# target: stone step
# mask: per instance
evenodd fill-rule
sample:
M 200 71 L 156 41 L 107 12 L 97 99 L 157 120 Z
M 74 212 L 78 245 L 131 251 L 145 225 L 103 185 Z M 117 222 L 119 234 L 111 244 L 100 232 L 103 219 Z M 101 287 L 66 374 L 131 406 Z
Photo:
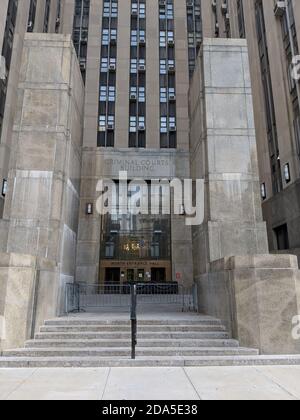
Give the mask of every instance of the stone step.
M 82 318 L 83 319 L 62 318 L 51 320 L 45 321 L 45 326 L 100 326 L 105 325 L 130 326 L 130 322 L 122 319 L 110 320 L 107 321 L 102 319 L 89 320 Z M 158 325 L 156 326 L 165 325 L 169 326 L 186 325 L 221 325 L 221 321 L 210 317 L 198 317 L 195 319 L 184 319 L 172 320 L 164 319 L 158 320 L 138 320 L 138 325 L 142 326 L 145 325 Z
M 139 357 L 135 360 L 131 360 L 127 358 L 120 358 L 116 359 L 110 358 L 88 357 L 87 358 L 75 357 L 55 357 L 51 358 L 39 357 L 28 357 L 24 358 L 4 357 L 0 358 L 0 368 L 77 368 L 116 367 L 173 367 L 196 366 L 200 367 L 235 366 L 272 366 L 277 365 L 300 366 L 300 356 L 288 356 L 285 355 L 281 356 L 220 356 L 176 357 Z
M 138 326 L 138 331 L 141 332 L 204 332 L 222 332 L 226 331 L 225 327 L 221 325 L 209 325 L 171 325 L 144 325 Z M 130 325 L 112 325 L 90 326 L 80 325 L 74 326 L 70 325 L 70 326 L 63 325 L 61 326 L 44 326 L 40 328 L 40 333 L 49 332 L 121 332 L 130 332 L 131 330 Z
M 108 340 L 103 339 L 91 340 L 65 340 L 30 340 L 25 343 L 25 348 L 56 348 L 94 348 L 131 347 L 131 339 L 125 340 L 120 339 Z M 234 340 L 219 340 L 215 339 L 213 340 L 203 339 L 189 340 L 185 339 L 177 340 L 151 339 L 144 339 L 142 340 L 138 340 L 137 348 L 142 347 L 175 347 L 197 347 L 195 348 L 204 347 L 226 347 L 237 348 L 239 345 L 238 341 Z
M 0 361 L 0 367 L 65 367 L 144 366 L 206 366 L 222 363 L 226 365 L 234 364 L 238 358 L 240 364 L 246 364 L 249 357 L 258 357 L 258 351 L 253 349 L 241 348 L 236 340 L 230 339 L 228 332 L 219 320 L 203 316 L 189 318 L 184 316 L 177 319 L 144 319 L 138 322 L 138 344 L 136 350 L 137 360 L 131 361 L 131 323 L 125 319 L 115 319 L 109 320 L 96 318 L 62 318 L 46 321 L 44 325 L 36 335 L 34 340 L 26 341 L 24 349 L 20 349 L 5 351 Z
M 125 333 L 111 332 L 90 333 L 82 332 L 81 333 L 75 332 L 67 332 L 55 333 L 48 332 L 44 333 L 38 333 L 35 335 L 35 339 L 40 340 L 70 340 L 86 340 L 107 339 L 111 340 L 116 339 L 126 339 L 130 340 L 131 336 L 130 332 Z M 159 332 L 155 333 L 151 332 L 138 332 L 137 336 L 139 340 L 148 339 L 164 339 L 168 340 L 179 339 L 187 339 L 185 340 L 194 339 L 229 339 L 229 334 L 225 332 L 196 332 L 192 333 L 188 332 L 179 332 L 175 333 L 163 332 Z
M 130 357 L 130 348 L 105 348 L 99 349 L 87 348 L 83 349 L 73 348 L 43 348 L 39 349 L 29 348 L 27 349 L 21 349 L 11 350 L 3 352 L 3 357 L 83 357 Z M 215 347 L 205 348 L 184 348 L 186 347 L 170 348 L 166 347 L 160 348 L 145 348 L 139 347 L 136 352 L 137 356 L 142 356 L 146 357 L 150 356 L 154 356 L 158 357 L 163 356 L 213 356 L 254 355 L 258 355 L 258 351 L 252 349 L 240 348 Z

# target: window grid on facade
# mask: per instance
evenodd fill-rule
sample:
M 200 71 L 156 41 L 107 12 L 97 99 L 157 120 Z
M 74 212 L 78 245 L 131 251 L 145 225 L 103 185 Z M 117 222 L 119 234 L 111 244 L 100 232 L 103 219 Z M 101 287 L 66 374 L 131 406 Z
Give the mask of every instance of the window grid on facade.
M 298 92 L 297 87 L 297 83 L 292 76 L 292 72 L 293 68 L 292 60 L 294 55 L 299 55 L 299 46 L 297 36 L 297 32 L 295 19 L 294 14 L 293 4 L 291 0 L 287 0 L 287 8 L 285 12 L 281 18 L 281 24 L 284 47 L 286 58 L 286 63 L 287 73 L 289 85 L 290 97 L 292 102 L 293 112 L 293 118 L 294 134 L 298 155 L 300 158 L 300 114 Z M 288 20 L 287 12 L 290 15 Z
M 217 5 L 217 1 L 213 1 L 212 4 L 213 17 L 214 21 L 215 29 L 215 33 L 214 33 L 216 38 L 219 38 L 220 36 L 220 27 L 218 15 Z
M 241 39 L 247 38 L 246 37 L 245 20 L 244 11 L 243 0 L 237 0 L 237 15 L 238 21 L 239 35 Z
M 87 53 L 88 36 L 89 26 L 89 20 L 90 0 L 76 0 L 75 5 L 75 10 L 73 30 L 73 40 L 76 52 L 79 60 L 81 72 L 85 82 L 86 73 Z
M 32 0 L 30 1 L 29 14 L 27 27 L 27 31 L 29 32 L 33 32 L 34 28 L 36 14 L 37 4 L 37 0 Z
M 256 0 L 255 5 L 256 26 L 261 68 L 263 91 L 264 91 L 265 109 L 266 120 L 271 168 L 273 192 L 275 194 L 281 191 L 283 187 L 281 169 L 277 129 L 275 110 L 271 76 L 267 42 L 265 21 L 264 16 L 264 9 L 262 0 Z
M 129 147 L 136 148 L 146 148 L 146 0 L 132 0 L 131 2 L 130 53 L 130 80 L 129 93 L 130 97 L 129 112 Z
M 201 45 L 203 35 L 202 32 L 201 4 L 201 0 L 186 0 L 187 8 L 187 23 L 188 41 L 188 45 L 189 65 L 190 77 L 192 76 L 195 68 L 196 63 L 196 59 Z
M 99 99 L 98 126 L 97 147 L 114 147 L 115 137 L 115 117 L 116 87 L 117 56 L 118 20 L 118 0 L 106 0 L 103 4 L 102 24 L 101 43 L 100 70 Z
M 49 27 L 50 10 L 51 4 L 51 0 L 46 0 L 45 5 L 44 18 L 43 31 L 44 33 L 48 33 Z
M 174 0 L 167 0 L 163 2 L 159 1 L 159 46 L 160 72 L 160 84 L 159 88 L 160 100 L 160 148 L 177 148 L 177 132 L 176 109 L 176 71 L 175 48 L 175 31 L 174 8 Z
M 59 33 L 60 26 L 61 22 L 61 7 L 62 5 L 61 0 L 58 0 L 57 5 L 56 15 L 55 26 L 55 33 Z
M 229 1 L 227 0 L 223 0 L 221 7 L 222 12 L 224 21 L 225 30 L 225 34 L 227 38 L 231 38 L 231 32 L 230 13 L 230 8 Z
M 1 54 L 5 61 L 5 78 L 0 80 L 0 138 L 2 131 L 7 91 L 7 85 L 11 66 L 11 62 L 13 46 L 15 30 L 17 13 L 18 5 L 18 0 L 9 0 L 8 5 L 6 22 L 4 36 L 4 40 Z

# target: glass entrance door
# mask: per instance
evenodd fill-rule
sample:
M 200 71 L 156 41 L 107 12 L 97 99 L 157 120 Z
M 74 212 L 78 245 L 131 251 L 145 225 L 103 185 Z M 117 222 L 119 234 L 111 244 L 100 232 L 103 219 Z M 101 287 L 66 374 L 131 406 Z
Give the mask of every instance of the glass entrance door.
M 120 284 L 120 268 L 107 268 L 106 270 L 105 279 L 105 283 L 110 284 Z
M 127 272 L 127 282 L 130 283 L 134 283 L 135 279 L 135 274 L 134 269 L 128 269 Z
M 166 269 L 164 268 L 152 268 L 151 273 L 151 279 L 153 283 L 165 283 L 167 279 L 166 278 Z

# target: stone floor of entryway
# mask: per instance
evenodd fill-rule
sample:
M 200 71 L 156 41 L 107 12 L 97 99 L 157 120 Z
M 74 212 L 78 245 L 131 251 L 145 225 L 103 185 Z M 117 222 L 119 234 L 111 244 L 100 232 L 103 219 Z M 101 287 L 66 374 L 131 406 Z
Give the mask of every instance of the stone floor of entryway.
M 200 318 L 214 318 L 194 312 L 182 312 L 180 307 L 164 305 L 156 306 L 150 305 L 152 306 L 137 306 L 137 319 L 141 320 L 196 320 Z M 91 308 L 88 312 L 71 313 L 61 318 L 75 318 L 87 320 L 105 319 L 108 320 L 130 320 L 130 308 L 123 307 L 125 308 L 105 308 L 99 309 Z
M 262 366 L 260 367 L 246 367 L 160 368 L 132 368 L 56 369 L 0 369 L 0 400 L 144 400 L 277 400 L 300 400 L 300 366 Z

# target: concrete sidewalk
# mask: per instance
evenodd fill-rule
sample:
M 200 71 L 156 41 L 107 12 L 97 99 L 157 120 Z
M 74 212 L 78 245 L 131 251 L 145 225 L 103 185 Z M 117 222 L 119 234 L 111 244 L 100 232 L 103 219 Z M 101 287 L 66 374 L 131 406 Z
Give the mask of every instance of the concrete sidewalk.
M 263 367 L 230 367 L 208 368 L 110 368 L 88 369 L 0 369 L 0 400 L 134 400 L 266 400 L 300 400 L 300 366 L 265 366 Z

